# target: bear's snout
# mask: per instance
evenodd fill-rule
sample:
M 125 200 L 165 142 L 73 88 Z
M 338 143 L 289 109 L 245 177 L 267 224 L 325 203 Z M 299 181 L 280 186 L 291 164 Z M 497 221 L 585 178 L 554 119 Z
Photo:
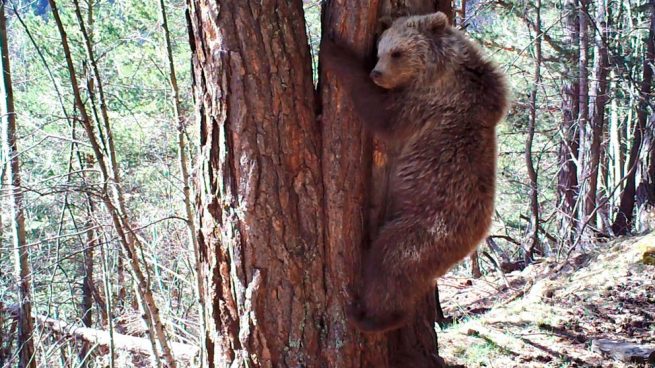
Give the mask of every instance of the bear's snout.
M 373 69 L 370 74 L 370 78 L 374 81 L 375 81 L 382 77 L 382 72 L 380 72 L 379 70 Z

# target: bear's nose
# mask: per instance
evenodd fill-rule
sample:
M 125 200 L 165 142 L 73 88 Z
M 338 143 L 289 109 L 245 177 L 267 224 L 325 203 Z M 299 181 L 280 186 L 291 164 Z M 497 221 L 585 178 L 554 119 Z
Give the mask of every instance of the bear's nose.
M 374 80 L 381 77 L 382 75 L 382 73 L 381 72 L 377 70 L 373 70 L 370 74 L 370 78 Z

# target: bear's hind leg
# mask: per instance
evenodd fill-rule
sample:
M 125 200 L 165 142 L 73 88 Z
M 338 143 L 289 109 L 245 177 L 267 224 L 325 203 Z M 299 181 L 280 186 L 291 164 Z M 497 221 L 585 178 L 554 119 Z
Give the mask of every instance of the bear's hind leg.
M 414 306 L 418 298 L 430 289 L 432 284 L 432 272 L 426 265 L 423 252 L 428 249 L 433 241 L 432 236 L 419 222 L 409 218 L 399 218 L 385 223 L 364 259 L 361 287 L 358 296 L 349 309 L 348 314 L 351 321 L 361 330 L 369 332 L 379 332 L 391 330 L 401 327 L 414 314 Z

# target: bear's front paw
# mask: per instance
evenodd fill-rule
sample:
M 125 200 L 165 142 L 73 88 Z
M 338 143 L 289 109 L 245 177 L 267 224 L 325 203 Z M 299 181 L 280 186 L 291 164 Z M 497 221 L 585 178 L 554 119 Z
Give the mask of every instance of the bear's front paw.
M 353 304 L 349 305 L 346 311 L 347 316 L 350 322 L 363 332 L 376 333 L 381 333 L 397 329 L 401 327 L 406 323 L 407 317 L 406 313 L 399 311 L 375 311 L 368 309 L 362 305 L 359 301 L 355 301 Z
M 358 70 L 364 68 L 363 63 L 352 50 L 343 46 L 328 38 L 325 38 L 321 43 L 319 53 L 319 58 L 321 67 L 335 73 L 340 76 L 345 76 L 351 74 L 354 68 Z

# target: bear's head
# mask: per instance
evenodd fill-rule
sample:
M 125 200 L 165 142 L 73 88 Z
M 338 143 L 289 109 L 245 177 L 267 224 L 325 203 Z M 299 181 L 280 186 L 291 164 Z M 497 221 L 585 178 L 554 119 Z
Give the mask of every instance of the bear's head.
M 443 46 L 449 44 L 444 40 L 450 35 L 448 17 L 440 11 L 432 14 L 417 16 L 401 17 L 392 22 L 389 27 L 382 34 L 378 43 L 378 62 L 370 74 L 371 79 L 378 85 L 386 89 L 401 88 L 426 77 L 430 73 L 437 73 L 447 65 L 448 52 Z

